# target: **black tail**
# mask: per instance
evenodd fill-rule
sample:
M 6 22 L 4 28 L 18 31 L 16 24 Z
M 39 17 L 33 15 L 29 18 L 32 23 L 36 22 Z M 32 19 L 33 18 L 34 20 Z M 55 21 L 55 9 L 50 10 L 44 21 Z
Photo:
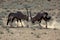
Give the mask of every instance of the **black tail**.
M 10 21 L 8 17 L 7 24 L 8 26 L 9 21 Z
M 49 17 L 51 16 L 47 17 L 47 21 L 50 21 L 51 17 Z
M 7 26 L 10 20 L 11 22 L 11 16 L 15 13 L 11 13 L 8 15 L 7 24 Z

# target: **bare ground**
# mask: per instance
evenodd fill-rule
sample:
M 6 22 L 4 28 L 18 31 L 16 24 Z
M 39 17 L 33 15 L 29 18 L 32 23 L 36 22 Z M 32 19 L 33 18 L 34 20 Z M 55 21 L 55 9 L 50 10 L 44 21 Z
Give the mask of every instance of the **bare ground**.
M 60 40 L 60 30 L 56 29 L 42 29 L 34 28 L 36 29 L 30 28 L 4 28 L 0 27 L 0 40 Z

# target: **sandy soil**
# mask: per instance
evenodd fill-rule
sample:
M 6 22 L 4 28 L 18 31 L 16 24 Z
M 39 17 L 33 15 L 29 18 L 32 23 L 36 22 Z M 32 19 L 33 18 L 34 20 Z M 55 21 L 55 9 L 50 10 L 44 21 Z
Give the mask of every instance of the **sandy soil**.
M 34 28 L 36 29 L 30 28 L 0 28 L 0 40 L 60 40 L 60 30 L 56 29 L 42 29 Z

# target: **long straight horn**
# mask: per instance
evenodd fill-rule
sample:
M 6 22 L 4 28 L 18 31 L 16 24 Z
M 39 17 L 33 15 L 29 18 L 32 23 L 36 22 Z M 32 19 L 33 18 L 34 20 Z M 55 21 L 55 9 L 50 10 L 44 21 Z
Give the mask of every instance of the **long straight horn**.
M 30 12 L 31 22 L 32 20 L 31 9 L 30 8 Z
M 29 16 L 28 12 L 28 8 L 26 8 L 27 14 Z
M 29 21 L 29 17 L 28 8 L 26 8 L 28 19 Z

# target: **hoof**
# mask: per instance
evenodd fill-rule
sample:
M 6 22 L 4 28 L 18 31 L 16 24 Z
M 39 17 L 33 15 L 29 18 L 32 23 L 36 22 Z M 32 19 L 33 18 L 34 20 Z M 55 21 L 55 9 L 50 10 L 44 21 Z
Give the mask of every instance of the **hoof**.
M 29 28 L 29 25 L 25 26 L 28 28 Z
M 38 28 L 41 29 L 43 28 Z
M 16 27 L 19 28 L 19 26 Z
M 24 27 L 22 26 L 21 26 L 22 28 Z
M 29 28 L 28 24 L 27 27 L 28 28 Z
M 47 26 L 46 29 L 48 29 Z
M 42 27 L 38 28 L 41 29 L 42 29 Z

